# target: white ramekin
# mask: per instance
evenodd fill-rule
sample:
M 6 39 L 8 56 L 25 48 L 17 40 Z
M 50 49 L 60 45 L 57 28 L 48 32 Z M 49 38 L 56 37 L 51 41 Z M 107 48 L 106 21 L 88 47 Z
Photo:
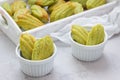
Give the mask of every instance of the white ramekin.
M 36 77 L 44 76 L 45 75 L 51 72 L 53 68 L 54 60 L 54 58 L 56 54 L 57 48 L 56 50 L 56 46 L 54 43 L 54 52 L 52 56 L 46 59 L 42 60 L 38 60 L 34 61 L 35 60 L 29 60 L 25 59 L 22 57 L 21 57 L 20 53 L 19 44 L 16 48 L 16 54 L 19 61 L 21 70 L 26 74 L 29 76 Z
M 89 46 L 80 44 L 74 41 L 71 36 L 71 33 L 69 33 L 71 44 L 72 51 L 72 55 L 76 58 L 83 61 L 92 61 L 96 60 L 101 57 L 101 56 L 103 52 L 104 47 L 107 40 L 107 34 L 105 31 L 105 37 L 103 42 L 97 45 Z

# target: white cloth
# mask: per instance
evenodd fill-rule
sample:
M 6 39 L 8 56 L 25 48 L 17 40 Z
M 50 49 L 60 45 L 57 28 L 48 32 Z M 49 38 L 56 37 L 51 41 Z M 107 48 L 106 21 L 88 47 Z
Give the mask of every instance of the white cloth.
M 83 26 L 92 26 L 99 23 L 103 25 L 106 32 L 107 32 L 108 36 L 108 38 L 111 38 L 114 34 L 118 34 L 120 31 L 120 6 L 117 6 L 117 7 L 112 10 L 114 11 L 112 11 L 108 14 L 106 14 L 102 16 L 95 16 L 87 18 L 88 17 L 84 17 L 73 20 L 72 23 L 68 24 L 63 28 L 57 32 L 55 33 L 51 33 L 50 35 L 55 39 L 57 39 L 67 44 L 70 44 L 69 39 L 69 34 L 71 27 L 73 24 L 77 24 Z

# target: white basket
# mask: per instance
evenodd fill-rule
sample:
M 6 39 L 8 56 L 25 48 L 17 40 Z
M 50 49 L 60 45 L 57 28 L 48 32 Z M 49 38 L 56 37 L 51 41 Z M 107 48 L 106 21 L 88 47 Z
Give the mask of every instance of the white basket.
M 69 23 L 73 20 L 79 17 L 84 17 L 82 16 L 87 17 L 94 16 L 98 16 L 109 13 L 116 5 L 117 7 L 117 1 L 111 0 L 109 0 L 107 1 L 111 3 L 108 3 L 102 6 L 89 10 L 83 12 L 69 17 L 63 19 L 50 23 L 47 24 L 42 26 L 43 27 L 37 27 L 37 28 L 26 31 L 23 31 L 26 32 L 27 32 L 35 36 L 36 37 L 41 37 L 45 35 L 49 34 L 53 32 L 55 32 L 59 30 L 65 26 L 65 25 Z M 0 13 L 5 19 L 6 20 L 2 19 L 1 19 L 0 24 L 1 22 L 0 27 L 0 29 L 16 44 L 17 46 L 17 42 L 18 44 L 20 34 L 23 32 L 19 27 L 15 22 L 9 15 L 1 6 L 0 8 Z M 4 1 L 9 1 L 7 0 L 2 0 L 2 2 L 0 2 L 1 5 Z M 15 0 L 9 0 L 11 2 Z M 7 22 L 7 24 L 4 23 Z M 3 17 L 0 17 L 0 19 L 1 18 Z

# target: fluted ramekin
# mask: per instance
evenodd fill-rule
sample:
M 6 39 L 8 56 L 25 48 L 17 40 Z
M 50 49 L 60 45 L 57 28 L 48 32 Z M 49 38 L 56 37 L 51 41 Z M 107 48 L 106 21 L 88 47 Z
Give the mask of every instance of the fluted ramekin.
M 78 59 L 84 61 L 92 61 L 96 60 L 100 58 L 103 52 L 104 48 L 105 45 L 108 37 L 107 38 L 107 34 L 105 31 L 105 37 L 103 42 L 99 44 L 90 46 L 85 45 L 81 44 L 78 43 L 73 40 L 71 36 L 71 32 L 70 31 L 69 35 L 71 43 L 72 53 L 73 56 Z
M 46 59 L 42 60 L 30 60 L 24 59 L 21 55 L 20 49 L 19 48 L 19 44 L 16 48 L 16 54 L 19 61 L 21 70 L 26 74 L 29 76 L 38 77 L 43 76 L 51 72 L 53 68 L 54 60 L 56 54 L 57 48 L 56 50 L 56 46 L 54 43 L 54 52 L 52 56 Z

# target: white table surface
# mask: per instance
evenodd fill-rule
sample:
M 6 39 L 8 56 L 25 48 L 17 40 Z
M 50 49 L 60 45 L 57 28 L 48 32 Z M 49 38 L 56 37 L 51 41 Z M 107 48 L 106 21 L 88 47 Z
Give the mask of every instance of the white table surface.
M 21 72 L 20 67 L 15 54 L 15 48 L 16 46 L 4 35 L 5 34 L 0 31 L 0 80 L 120 80 L 120 34 L 118 35 L 116 35 L 109 40 L 105 47 L 103 55 L 99 60 L 92 62 L 87 62 L 79 61 L 76 59 L 71 55 L 71 51 L 70 46 L 66 46 L 63 44 L 59 42 L 56 42 L 57 48 L 58 48 L 57 55 L 55 59 L 55 61 L 54 68 L 52 72 L 46 76 L 39 78 L 33 78 L 26 75 Z

